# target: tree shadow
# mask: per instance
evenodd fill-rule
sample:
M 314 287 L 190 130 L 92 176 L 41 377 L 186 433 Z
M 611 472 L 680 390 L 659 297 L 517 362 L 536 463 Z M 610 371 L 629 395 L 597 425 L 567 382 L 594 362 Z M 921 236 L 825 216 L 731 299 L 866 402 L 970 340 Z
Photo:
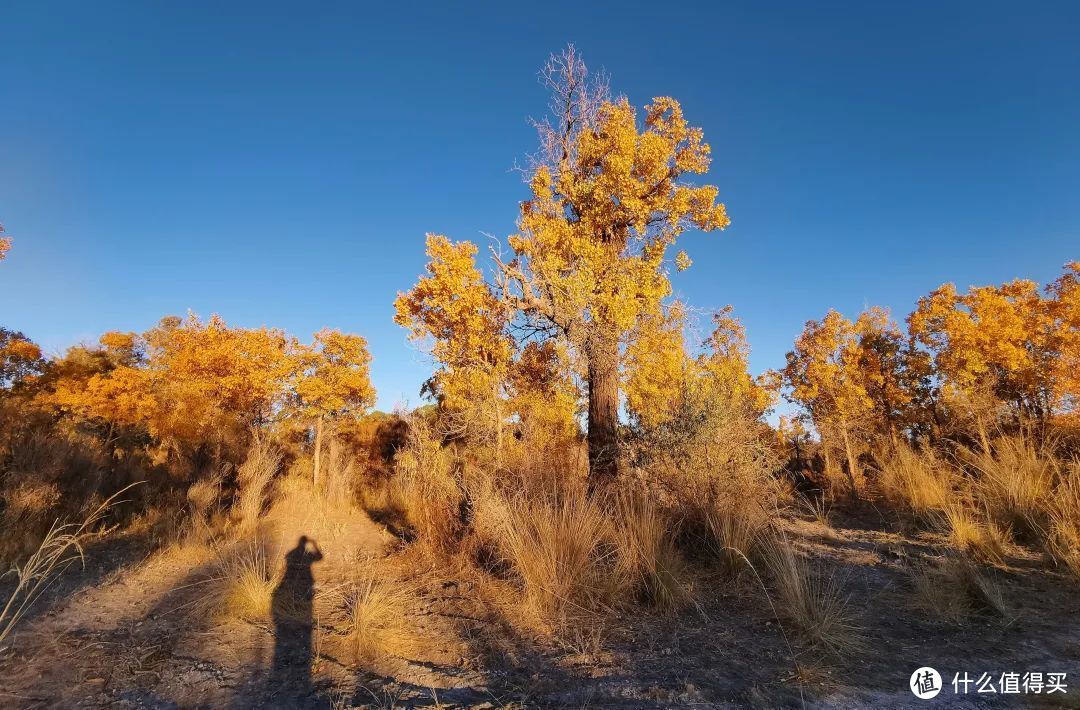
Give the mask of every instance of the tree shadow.
M 316 543 L 305 536 L 300 536 L 296 546 L 285 555 L 285 572 L 272 597 L 271 612 L 274 628 L 274 643 L 273 660 L 268 679 L 267 694 L 273 701 L 294 705 L 302 705 L 314 692 L 311 675 L 313 633 L 314 629 L 313 603 L 315 594 L 312 566 L 324 558 Z

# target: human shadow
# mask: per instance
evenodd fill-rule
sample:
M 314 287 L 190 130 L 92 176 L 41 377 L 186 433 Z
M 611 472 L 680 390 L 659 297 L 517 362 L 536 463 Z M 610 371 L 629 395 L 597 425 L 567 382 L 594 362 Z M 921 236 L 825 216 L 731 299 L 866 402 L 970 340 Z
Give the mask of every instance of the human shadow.
M 305 536 L 300 536 L 296 546 L 286 554 L 284 575 L 272 595 L 271 613 L 274 626 L 274 646 L 272 666 L 268 681 L 268 693 L 275 701 L 293 705 L 302 705 L 314 692 L 311 679 L 312 647 L 314 624 L 313 608 L 314 588 L 313 564 L 324 558 L 316 543 Z

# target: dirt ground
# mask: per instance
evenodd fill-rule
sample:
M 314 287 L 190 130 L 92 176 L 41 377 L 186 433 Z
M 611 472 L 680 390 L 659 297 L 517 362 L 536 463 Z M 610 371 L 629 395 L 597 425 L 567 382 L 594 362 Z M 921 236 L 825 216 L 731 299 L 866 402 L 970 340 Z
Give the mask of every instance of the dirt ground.
M 701 574 L 694 582 L 697 606 L 672 617 L 639 613 L 584 627 L 581 639 L 557 643 L 517 631 L 467 576 L 429 567 L 399 550 L 395 537 L 360 512 L 327 517 L 308 502 L 272 510 L 259 531 L 274 556 L 288 556 L 303 535 L 317 542 L 323 559 L 309 561 L 303 571 L 316 592 L 333 588 L 366 564 L 393 565 L 417 587 L 408 622 L 422 642 L 413 653 L 358 664 L 343 652 L 335 622 L 315 599 L 310 640 L 289 641 L 290 629 L 280 623 L 219 620 L 200 607 L 213 561 L 204 549 L 173 547 L 150 555 L 140 538 L 126 534 L 98 541 L 88 552 L 85 572 L 71 568 L 31 612 L 15 638 L 0 653 L 0 707 L 34 708 L 461 707 L 926 707 L 1080 707 L 1080 596 L 1077 581 L 1047 566 L 1034 552 L 1016 548 L 1003 564 L 987 571 L 1001 588 L 1009 610 L 1005 617 L 981 613 L 958 625 L 914 608 L 909 569 L 940 554 L 940 541 L 927 534 L 907 535 L 868 504 L 853 512 L 834 511 L 829 524 L 808 518 L 789 521 L 789 531 L 799 545 L 840 581 L 858 615 L 865 639 L 864 651 L 842 660 L 811 652 L 793 635 L 790 646 L 752 574 L 735 583 Z M 1068 693 L 1033 695 L 953 694 L 954 673 L 980 674 L 1067 673 Z M 939 670 L 946 688 L 933 702 L 916 699 L 907 686 L 912 672 L 923 665 Z

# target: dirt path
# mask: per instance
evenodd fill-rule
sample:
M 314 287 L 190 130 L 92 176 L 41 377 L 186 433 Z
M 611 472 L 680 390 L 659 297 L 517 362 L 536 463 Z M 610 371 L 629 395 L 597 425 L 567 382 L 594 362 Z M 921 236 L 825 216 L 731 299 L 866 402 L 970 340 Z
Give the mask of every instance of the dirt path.
M 794 521 L 789 528 L 798 545 L 841 580 L 865 630 L 867 652 L 846 660 L 818 659 L 795 643 L 798 668 L 769 609 L 753 584 L 732 585 L 707 574 L 694 582 L 701 607 L 670 617 L 631 613 L 583 630 L 580 640 L 558 643 L 521 632 L 467 572 L 436 566 L 421 555 L 396 552 L 396 540 L 361 511 L 322 506 L 308 496 L 289 495 L 261 521 L 257 536 L 269 560 L 282 560 L 298 550 L 301 536 L 317 544 L 322 559 L 299 555 L 293 580 L 311 587 L 310 624 L 291 628 L 270 614 L 256 621 L 217 618 L 203 608 L 220 556 L 203 546 L 173 547 L 142 560 L 133 540 L 114 539 L 126 562 L 95 552 L 109 574 L 91 574 L 92 585 L 66 584 L 66 595 L 41 609 L 20 631 L 14 651 L 0 653 L 0 707 L 129 707 L 133 708 L 370 707 L 673 707 L 925 707 L 907 691 L 907 676 L 921 664 L 938 668 L 948 683 L 954 672 L 1067 671 L 1071 683 L 1068 695 L 1010 698 L 971 695 L 947 700 L 955 707 L 1080 707 L 1080 604 L 1075 580 L 1047 567 L 1030 551 L 1017 550 L 1003 567 L 989 571 L 1010 606 L 1008 619 L 978 614 L 963 624 L 951 624 L 911 608 L 910 565 L 938 554 L 937 540 L 880 529 L 882 521 L 840 516 L 830 528 L 810 520 Z M 403 614 L 418 643 L 411 649 L 360 662 L 349 653 L 332 592 L 377 568 L 381 577 L 410 588 L 412 602 Z

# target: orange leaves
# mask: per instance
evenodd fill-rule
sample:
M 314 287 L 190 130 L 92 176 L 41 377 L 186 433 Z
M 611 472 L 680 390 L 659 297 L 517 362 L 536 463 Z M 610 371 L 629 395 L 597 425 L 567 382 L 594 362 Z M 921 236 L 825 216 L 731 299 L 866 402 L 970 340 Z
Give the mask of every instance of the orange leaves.
M 457 405 L 466 404 L 471 397 L 488 396 L 505 376 L 513 345 L 505 332 L 506 313 L 475 264 L 476 246 L 468 242 L 453 243 L 443 236 L 429 234 L 427 238 L 428 276 L 420 278 L 411 291 L 397 294 L 394 322 L 409 329 L 411 339 L 428 343 L 434 358 L 444 365 L 436 377 L 439 394 Z
M 11 238 L 0 236 L 0 261 L 2 261 L 6 256 L 11 247 Z M 4 231 L 3 225 L 0 225 L 0 235 L 2 235 Z
M 20 332 L 13 331 L 0 327 L 0 395 L 3 389 L 18 387 L 35 379 L 41 372 L 45 364 L 39 347 Z
M 639 315 L 655 311 L 657 304 L 671 292 L 662 267 L 666 247 L 690 226 L 705 230 L 722 229 L 729 223 L 723 205 L 716 203 L 717 189 L 712 186 L 696 187 L 678 182 L 682 174 L 706 172 L 710 153 L 700 130 L 688 127 L 676 100 L 661 97 L 646 108 L 644 127 L 639 131 L 635 111 L 625 99 L 600 104 L 595 120 L 582 125 L 578 132 L 562 136 L 572 147 L 557 166 L 540 166 L 531 179 L 532 198 L 521 205 L 520 233 L 509 240 L 524 267 L 524 289 L 539 297 L 524 305 L 565 328 L 581 323 L 595 323 L 621 331 L 630 329 Z M 676 262 L 683 269 L 690 261 L 684 254 Z
M 96 349 L 77 347 L 56 363 L 50 402 L 78 417 L 144 429 L 159 441 L 190 446 L 221 441 L 226 434 L 255 425 L 265 425 L 302 407 L 304 415 L 323 415 L 365 410 L 375 400 L 368 369 L 370 361 L 363 338 L 329 330 L 318 333 L 312 346 L 304 346 L 280 330 L 231 328 L 217 315 L 204 322 L 193 314 L 184 319 L 169 317 L 140 337 L 132 333 L 105 333 Z
M 1067 325 L 1056 321 L 1055 315 L 1061 310 L 1055 299 L 1042 298 L 1035 282 L 1020 279 L 998 286 L 974 287 L 960 295 L 952 284 L 946 284 L 920 300 L 917 309 L 909 318 L 910 333 L 931 355 L 944 394 L 948 397 L 965 397 L 980 389 L 991 388 L 1003 401 L 1018 403 L 1030 414 L 1041 417 L 1049 414 L 1059 396 L 1050 363 L 1060 360 L 1061 333 L 1069 331 Z
M 775 388 L 763 380 L 753 378 L 748 371 L 749 348 L 741 322 L 732 315 L 733 307 L 727 306 L 713 316 L 714 330 L 703 344 L 703 351 L 694 358 L 687 352 L 684 335 L 686 320 L 685 307 L 676 302 L 664 315 L 641 320 L 627 347 L 624 383 L 627 409 L 639 423 L 648 427 L 660 425 L 680 415 L 681 398 L 692 394 L 700 403 L 706 401 L 730 410 L 744 411 L 758 416 L 773 405 Z
M 859 345 L 855 325 L 834 310 L 830 310 L 822 321 L 808 321 L 803 332 L 796 341 L 794 350 L 788 353 L 783 375 L 791 393 L 791 398 L 806 408 L 818 427 L 844 426 L 870 410 L 872 403 L 858 373 Z
M 811 321 L 797 341 L 783 374 L 792 399 L 807 408 L 818 428 L 845 427 L 857 423 L 864 432 L 894 434 L 907 428 L 920 435 L 944 425 L 964 427 L 973 420 L 981 437 L 1000 414 L 1009 412 L 1013 421 L 1027 419 L 1043 421 L 1056 415 L 1075 414 L 1080 400 L 1080 263 L 1067 264 L 1063 275 L 1041 292 L 1036 282 L 1019 279 L 997 286 L 972 287 L 964 294 L 948 283 L 920 299 L 916 310 L 908 316 L 908 334 L 903 333 L 882 308 L 870 308 L 853 325 L 833 310 L 820 322 Z M 868 429 L 863 413 L 874 411 L 878 423 Z
M 371 358 L 364 338 L 335 330 L 325 329 L 315 334 L 312 346 L 299 349 L 298 356 L 302 366 L 294 387 L 300 408 L 304 415 L 315 418 L 363 412 L 375 403 L 375 391 L 370 381 L 370 366 Z

